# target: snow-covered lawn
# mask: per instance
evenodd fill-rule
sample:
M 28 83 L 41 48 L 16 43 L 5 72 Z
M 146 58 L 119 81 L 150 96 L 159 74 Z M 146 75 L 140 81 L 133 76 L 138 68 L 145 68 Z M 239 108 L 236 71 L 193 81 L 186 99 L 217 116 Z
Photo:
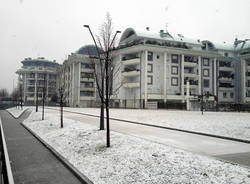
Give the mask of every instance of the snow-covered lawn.
M 29 107 L 25 107 L 24 105 L 23 109 L 14 107 L 12 108 L 5 109 L 7 110 L 7 111 L 11 113 L 14 117 L 18 118 L 23 112 L 24 110 L 28 108 Z
M 162 110 L 152 110 L 130 109 L 110 109 L 110 117 L 115 118 L 146 123 L 164 126 L 181 129 L 218 135 L 248 140 L 250 140 L 250 113 L 226 112 L 204 112 L 204 115 L 201 115 L 201 112 L 193 111 L 184 111 Z M 63 109 L 77 112 L 81 112 L 90 114 L 99 115 L 100 110 L 97 108 L 65 108 Z
M 174 148 L 135 137 L 113 132 L 111 132 L 111 148 L 106 149 L 106 132 L 96 130 L 99 128 L 87 124 L 72 120 L 64 119 L 65 124 L 63 129 L 59 128 L 60 124 L 59 116 L 47 114 L 44 121 L 41 121 L 41 113 L 32 112 L 29 118 L 23 123 L 30 128 L 67 159 L 86 176 L 95 183 L 101 183 L 105 184 L 110 183 L 114 184 L 117 183 L 139 183 L 155 184 L 166 183 L 231 183 L 250 183 L 250 171 L 249 169 L 203 156 L 184 151 Z

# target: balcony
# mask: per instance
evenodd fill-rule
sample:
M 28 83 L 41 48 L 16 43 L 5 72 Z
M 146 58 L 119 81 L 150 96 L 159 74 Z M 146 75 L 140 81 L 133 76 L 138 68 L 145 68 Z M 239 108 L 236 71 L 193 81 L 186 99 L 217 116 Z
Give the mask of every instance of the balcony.
M 230 78 L 226 77 L 221 77 L 220 76 L 219 81 L 224 82 L 232 82 L 233 80 L 233 78 L 228 77 Z
M 90 72 L 88 73 L 94 72 L 94 69 L 92 68 L 81 68 L 81 72 Z
M 80 89 L 86 91 L 95 91 L 95 88 L 93 87 L 87 87 L 81 86 Z
M 195 62 L 184 61 L 184 66 L 191 67 L 196 67 L 197 65 L 197 63 Z
M 250 65 L 247 65 L 247 70 L 250 70 Z
M 195 84 L 191 85 L 192 84 L 189 85 L 190 89 L 195 89 L 199 86 L 197 85 L 193 85 Z M 185 83 L 184 88 L 187 88 L 187 85 Z
M 132 58 L 134 59 L 130 59 L 124 60 L 122 61 L 123 65 L 135 65 L 140 63 L 140 58 Z
M 246 79 L 249 80 L 250 80 L 250 76 L 246 76 Z
M 197 77 L 197 74 L 195 73 L 189 72 L 191 73 L 184 73 L 185 78 L 186 77 L 193 78 Z
M 222 91 L 233 91 L 234 89 L 234 87 L 219 87 L 219 90 Z
M 122 74 L 124 77 L 130 77 L 139 76 L 140 75 L 140 71 L 137 69 L 138 70 L 129 71 L 125 72 L 127 71 L 123 71 Z
M 140 83 L 138 82 L 135 82 L 131 83 L 124 83 L 123 86 L 125 88 L 136 88 L 140 87 Z
M 84 77 L 80 79 L 80 81 L 85 82 L 94 82 L 94 78 L 84 78 Z
M 235 69 L 233 67 L 221 66 L 219 68 L 220 71 L 233 71 Z

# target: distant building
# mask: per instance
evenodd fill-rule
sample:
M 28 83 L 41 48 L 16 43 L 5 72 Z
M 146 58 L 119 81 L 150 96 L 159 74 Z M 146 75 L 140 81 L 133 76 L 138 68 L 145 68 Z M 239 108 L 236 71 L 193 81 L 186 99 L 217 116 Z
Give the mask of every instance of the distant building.
M 76 53 L 72 53 L 64 62 L 60 70 L 59 75 L 62 80 L 60 85 L 64 84 L 66 96 L 66 101 L 69 106 L 76 107 L 92 107 L 97 105 L 97 101 L 98 97 L 96 86 L 95 75 L 96 59 L 92 59 L 97 56 L 98 56 L 97 52 L 94 46 L 88 45 L 79 49 Z
M 142 31 L 137 31 L 130 27 L 124 31 L 114 57 L 115 62 L 121 65 L 120 75 L 115 79 L 114 84 L 116 86 L 122 85 L 117 94 L 114 95 L 114 101 L 118 102 L 120 107 L 137 108 L 147 108 L 151 105 L 161 107 L 174 107 L 178 105 L 181 108 L 186 108 L 186 102 L 188 97 L 190 101 L 190 109 L 196 109 L 200 107 L 199 96 L 207 94 L 208 99 L 204 97 L 208 106 L 214 107 L 216 103 L 223 104 L 243 104 L 250 103 L 250 40 L 235 40 L 235 45 L 223 44 L 216 44 L 207 40 L 189 39 L 180 34 L 174 36 L 160 29 L 159 33 L 154 33 L 148 30 Z M 187 81 L 189 81 L 190 95 L 187 97 Z
M 46 90 L 46 101 L 48 102 L 50 101 L 52 96 L 56 94 L 56 82 L 57 70 L 59 66 L 59 64 L 54 61 L 49 61 L 43 58 L 44 57 L 40 57 L 36 59 L 28 58 L 26 58 L 22 61 L 21 62 L 23 65 L 21 69 L 18 69 L 16 73 L 19 75 L 19 82 L 22 86 L 23 100 L 25 104 L 35 104 L 37 93 L 38 95 L 38 100 L 42 100 L 43 90 L 44 86 Z

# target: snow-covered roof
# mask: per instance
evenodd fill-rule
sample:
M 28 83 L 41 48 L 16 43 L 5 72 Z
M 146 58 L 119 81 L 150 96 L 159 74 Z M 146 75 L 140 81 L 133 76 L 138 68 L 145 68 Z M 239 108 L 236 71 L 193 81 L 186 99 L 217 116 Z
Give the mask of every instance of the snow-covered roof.
M 125 41 L 131 37 L 147 38 L 166 41 L 171 41 L 187 43 L 194 44 L 202 45 L 202 44 L 199 39 L 193 39 L 187 38 L 180 34 L 176 35 L 172 35 L 168 32 L 165 32 L 162 30 L 157 33 L 158 32 L 154 32 L 147 30 L 149 31 L 144 31 L 136 30 L 132 28 L 127 28 L 123 33 L 121 39 L 120 38 L 120 43 L 124 42 Z

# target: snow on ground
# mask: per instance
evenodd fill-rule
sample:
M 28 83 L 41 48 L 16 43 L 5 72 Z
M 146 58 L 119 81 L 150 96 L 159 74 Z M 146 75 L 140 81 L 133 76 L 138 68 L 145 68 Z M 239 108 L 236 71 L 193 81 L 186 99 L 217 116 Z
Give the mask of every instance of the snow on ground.
M 218 135 L 248 140 L 250 140 L 250 113 L 228 112 L 204 112 L 204 115 L 201 115 L 201 112 L 197 111 L 184 111 L 162 110 L 154 110 L 132 109 L 110 109 L 110 117 L 115 118 L 146 123 L 164 126 L 181 129 Z M 100 110 L 97 108 L 63 108 L 66 110 L 91 114 L 100 115 Z
M 29 107 L 23 107 L 23 108 L 22 110 L 19 106 L 19 108 L 13 107 L 14 108 L 10 108 L 6 109 L 7 111 L 11 113 L 14 117 L 18 118 L 23 112 L 24 110 L 28 108 Z
M 110 183 L 114 184 L 141 183 L 149 184 L 172 183 L 223 183 L 227 184 L 232 183 L 250 183 L 250 171 L 249 169 L 210 158 L 149 141 L 143 139 L 114 132 L 111 132 L 111 148 L 106 149 L 106 132 L 97 130 L 98 128 L 93 126 L 69 119 L 64 119 L 64 128 L 60 129 L 60 121 L 59 116 L 46 114 L 44 121 L 41 121 L 41 113 L 32 112 L 30 116 L 24 123 L 39 135 L 43 139 L 67 159 L 85 175 L 95 183 L 102 184 Z

